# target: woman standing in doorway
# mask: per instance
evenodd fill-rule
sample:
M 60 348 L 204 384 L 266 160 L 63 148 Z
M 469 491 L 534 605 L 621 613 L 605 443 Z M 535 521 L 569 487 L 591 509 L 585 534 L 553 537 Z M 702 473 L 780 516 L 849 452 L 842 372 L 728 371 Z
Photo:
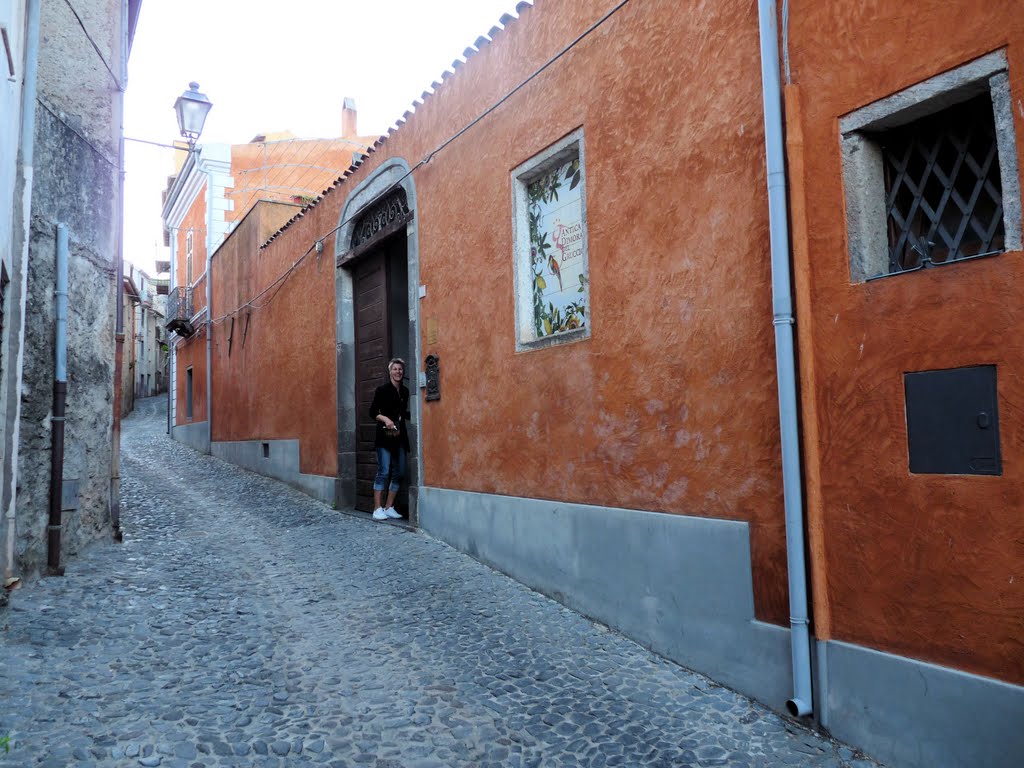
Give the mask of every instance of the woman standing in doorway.
M 388 381 L 376 388 L 370 408 L 370 414 L 377 422 L 375 444 L 378 468 L 373 487 L 375 509 L 371 517 L 378 521 L 402 517 L 394 508 L 395 499 L 406 470 L 408 453 L 410 449 L 406 423 L 410 417 L 409 404 L 409 391 L 403 383 L 405 364 L 401 358 L 394 358 L 388 362 Z M 386 503 L 382 503 L 382 495 L 387 488 Z

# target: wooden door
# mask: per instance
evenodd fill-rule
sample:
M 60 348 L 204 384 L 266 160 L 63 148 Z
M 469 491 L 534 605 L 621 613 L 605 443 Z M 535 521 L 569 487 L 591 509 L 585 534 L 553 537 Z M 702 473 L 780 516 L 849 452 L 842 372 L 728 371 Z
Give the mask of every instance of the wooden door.
M 376 423 L 368 414 L 375 388 L 386 381 L 386 364 L 389 358 L 389 336 L 387 304 L 388 287 L 385 251 L 378 251 L 361 260 L 353 270 L 355 337 L 356 423 L 357 427 L 356 466 L 356 510 L 373 511 L 373 482 L 377 466 L 374 446 Z

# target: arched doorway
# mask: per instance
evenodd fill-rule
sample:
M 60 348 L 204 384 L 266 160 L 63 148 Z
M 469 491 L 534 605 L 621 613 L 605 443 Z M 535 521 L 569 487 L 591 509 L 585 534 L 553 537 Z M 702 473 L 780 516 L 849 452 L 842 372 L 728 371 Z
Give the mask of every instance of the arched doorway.
M 336 243 L 336 278 L 339 453 L 339 473 L 335 494 L 338 507 L 372 511 L 372 483 L 376 465 L 373 443 L 376 425 L 368 415 L 374 389 L 385 380 L 386 363 L 392 356 L 406 359 L 406 386 L 410 389 L 412 418 L 410 429 L 411 451 L 407 484 L 395 507 L 415 523 L 420 461 L 419 441 L 418 295 L 418 266 L 412 181 L 403 160 L 390 160 L 350 194 L 343 208 Z

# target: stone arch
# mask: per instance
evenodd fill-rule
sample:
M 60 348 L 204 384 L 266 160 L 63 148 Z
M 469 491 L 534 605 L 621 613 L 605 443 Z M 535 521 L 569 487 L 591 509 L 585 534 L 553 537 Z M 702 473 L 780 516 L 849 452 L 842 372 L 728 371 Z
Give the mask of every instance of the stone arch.
M 419 268 L 415 186 L 408 163 L 403 158 L 390 158 L 350 192 L 342 206 L 335 243 L 337 412 L 338 434 L 338 474 L 335 491 L 335 502 L 339 509 L 351 509 L 355 505 L 357 416 L 355 401 L 355 318 L 352 274 L 347 266 L 358 259 L 358 249 L 352 249 L 353 235 L 363 216 L 398 186 L 403 191 L 410 216 L 403 226 L 406 238 L 409 357 L 407 364 L 412 422 L 410 431 L 411 449 L 408 471 L 409 493 L 409 520 L 415 524 L 420 474 L 422 447 L 419 428 L 421 411 L 418 382 L 420 368 L 419 317 Z M 373 236 L 360 243 L 360 247 L 373 243 Z M 383 229 L 375 235 L 387 235 Z

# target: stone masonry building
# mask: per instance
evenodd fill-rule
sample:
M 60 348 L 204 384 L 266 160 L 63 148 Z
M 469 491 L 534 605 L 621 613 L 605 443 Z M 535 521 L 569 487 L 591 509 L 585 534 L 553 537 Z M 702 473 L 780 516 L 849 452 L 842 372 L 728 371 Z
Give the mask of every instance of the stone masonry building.
M 69 2 L 14 1 L 0 8 L 0 20 L 13 47 L 12 88 L 18 95 L 4 94 L 5 102 L 20 104 L 20 122 L 14 131 L 4 112 L 0 156 L 18 158 L 12 196 L 8 168 L 0 174 L 0 189 L 15 201 L 9 225 L 0 226 L 4 248 L 3 340 L 0 397 L 2 410 L 2 504 L 5 520 L 0 532 L 5 583 L 43 572 L 93 540 L 112 535 L 117 509 L 117 403 L 116 347 L 123 180 L 122 121 L 127 59 L 141 0 L 76 0 Z M 66 417 L 61 451 L 58 397 L 58 377 L 66 380 Z M 67 289 L 57 303 L 59 253 L 66 254 Z M 66 316 L 66 334 L 58 333 L 58 315 Z

